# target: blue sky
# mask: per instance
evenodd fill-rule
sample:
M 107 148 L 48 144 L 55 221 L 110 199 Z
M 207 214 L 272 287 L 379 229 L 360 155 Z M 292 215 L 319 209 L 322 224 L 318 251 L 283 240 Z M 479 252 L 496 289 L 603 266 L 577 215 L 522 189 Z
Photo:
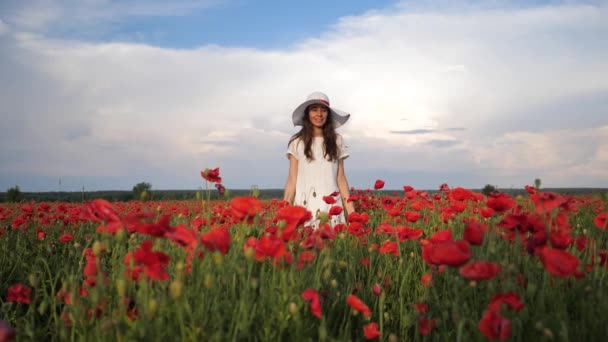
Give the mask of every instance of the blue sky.
M 59 5 L 63 14 L 44 29 L 48 37 L 67 39 L 75 39 L 100 42 L 115 41 L 129 41 L 171 48 L 194 48 L 204 45 L 215 44 L 225 46 L 232 46 L 262 48 L 285 48 L 298 41 L 321 34 L 326 31 L 342 17 L 360 15 L 371 10 L 388 10 L 398 2 L 391 0 L 322 1 L 318 0 L 301 2 L 297 1 L 240 0 L 214 1 L 176 1 L 173 6 L 170 1 L 153 1 L 149 3 L 161 4 L 159 9 L 152 4 L 146 12 L 146 1 L 103 1 L 86 3 L 51 1 Z M 28 9 L 27 1 L 9 1 L 0 6 L 1 11 L 7 13 L 6 20 L 10 22 L 11 13 Z M 96 16 L 90 12 L 101 9 L 110 12 L 117 12 L 113 15 L 109 14 L 84 22 L 70 20 L 83 15 Z
M 391 5 L 393 1 L 380 0 L 376 1 L 363 0 L 359 1 L 256 1 L 236 0 L 222 4 L 212 5 L 207 9 L 201 9 L 185 16 L 142 18 L 123 22 L 113 34 L 119 36 L 128 36 L 141 31 L 143 41 L 155 45 L 177 48 L 194 48 L 202 45 L 213 44 L 225 46 L 251 47 L 265 49 L 281 49 L 312 36 L 317 36 L 328 30 L 341 17 L 361 14 L 373 8 L 384 8 Z
M 287 172 L 286 143 L 296 130 L 290 122 L 291 111 L 312 91 L 325 91 L 335 106 L 352 114 L 350 121 L 340 129 L 352 155 L 345 162 L 350 185 L 364 189 L 381 177 L 390 189 L 398 189 L 407 184 L 417 188 L 436 189 L 441 183 L 478 189 L 488 183 L 503 187 L 522 187 L 540 177 L 550 187 L 607 187 L 608 171 L 608 39 L 608 1 L 277 1 L 215 0 L 143 1 L 75 0 L 17 1 L 0 2 L 0 121 L 0 191 L 18 184 L 24 191 L 54 191 L 62 179 L 62 190 L 130 189 L 136 182 L 149 181 L 156 189 L 195 189 L 203 185 L 198 171 L 219 166 L 228 188 L 283 188 Z

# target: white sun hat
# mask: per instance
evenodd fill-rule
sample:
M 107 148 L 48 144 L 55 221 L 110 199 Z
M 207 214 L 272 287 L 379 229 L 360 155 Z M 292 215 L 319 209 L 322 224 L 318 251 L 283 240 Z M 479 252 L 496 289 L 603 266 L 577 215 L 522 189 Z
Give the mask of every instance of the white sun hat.
M 321 92 L 314 92 L 308 96 L 305 102 L 304 102 L 295 109 L 293 113 L 292 118 L 294 126 L 299 126 L 303 125 L 304 116 L 307 114 L 305 112 L 307 107 L 313 104 L 321 104 L 327 106 L 329 110 L 329 116 L 333 123 L 335 128 L 339 127 L 348 121 L 350 114 L 332 107 L 331 108 L 329 99 L 327 95 Z

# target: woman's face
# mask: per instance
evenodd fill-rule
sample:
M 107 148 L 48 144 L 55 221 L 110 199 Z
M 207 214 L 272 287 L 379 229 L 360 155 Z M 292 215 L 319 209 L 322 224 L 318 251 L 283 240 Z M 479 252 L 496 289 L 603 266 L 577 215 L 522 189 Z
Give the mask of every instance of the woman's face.
M 328 115 L 328 109 L 326 106 L 320 105 L 311 105 L 308 111 L 308 115 L 309 119 L 313 126 L 317 127 L 318 128 L 322 128 L 324 125 L 327 119 Z

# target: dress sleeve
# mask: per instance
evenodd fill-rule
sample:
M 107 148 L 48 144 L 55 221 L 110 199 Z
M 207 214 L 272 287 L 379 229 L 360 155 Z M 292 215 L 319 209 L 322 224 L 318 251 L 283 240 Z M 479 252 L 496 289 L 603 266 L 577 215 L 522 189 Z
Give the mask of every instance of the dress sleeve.
M 297 143 L 298 139 L 291 141 L 288 146 L 287 153 L 286 151 L 286 156 L 288 159 L 290 154 L 294 156 L 296 159 L 300 159 L 298 158 L 297 147 Z
M 348 148 L 348 147 L 344 142 L 344 140 L 342 136 L 340 135 L 338 135 L 337 139 L 337 143 L 339 155 L 338 159 L 345 159 L 349 157 Z

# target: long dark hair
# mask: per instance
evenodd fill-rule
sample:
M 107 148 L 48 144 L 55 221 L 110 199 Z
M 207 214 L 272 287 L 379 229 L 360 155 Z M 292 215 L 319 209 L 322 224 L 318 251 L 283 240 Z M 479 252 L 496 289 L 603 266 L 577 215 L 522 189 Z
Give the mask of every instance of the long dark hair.
M 328 115 L 325 123 L 322 128 L 324 141 L 323 155 L 324 158 L 331 162 L 338 160 L 337 135 L 335 131 L 329 108 L 328 109 Z M 300 138 L 304 144 L 304 153 L 308 161 L 314 160 L 311 147 L 313 139 L 313 124 L 310 122 L 309 113 L 310 106 L 308 106 L 305 111 L 302 128 L 299 132 L 293 135 L 288 144 L 297 139 Z

